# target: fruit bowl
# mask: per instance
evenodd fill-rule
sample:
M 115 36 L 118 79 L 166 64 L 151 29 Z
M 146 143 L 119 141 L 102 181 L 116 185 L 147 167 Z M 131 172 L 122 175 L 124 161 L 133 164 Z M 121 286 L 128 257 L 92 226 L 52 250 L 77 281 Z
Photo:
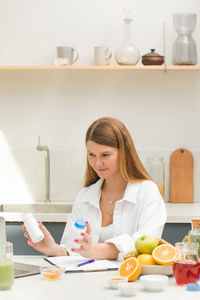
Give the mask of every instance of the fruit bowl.
M 173 275 L 173 270 L 172 265 L 168 266 L 160 265 L 142 265 L 142 269 L 141 274 L 144 275 L 149 275 L 153 274 L 162 275 L 166 275 L 168 276 Z

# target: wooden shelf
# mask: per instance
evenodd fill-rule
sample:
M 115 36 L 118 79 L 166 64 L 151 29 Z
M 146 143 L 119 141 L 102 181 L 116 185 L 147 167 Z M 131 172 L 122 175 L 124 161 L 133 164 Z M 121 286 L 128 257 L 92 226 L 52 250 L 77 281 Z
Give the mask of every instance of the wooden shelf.
M 147 70 L 170 71 L 191 70 L 198 71 L 200 70 L 200 66 L 187 66 L 189 65 L 177 66 L 174 65 L 170 66 L 166 66 L 162 65 L 156 66 L 139 66 L 141 65 L 135 66 L 118 66 L 118 65 L 100 66 L 93 65 L 87 66 L 54 66 L 48 65 L 50 66 L 0 66 L 0 71 L 6 70 L 11 71 L 18 70 L 16 71 L 24 70 L 49 71 L 59 70 L 65 71 L 69 70 L 80 71 L 91 71 L 89 70 L 98 71 L 107 71 L 114 70 L 118 71 L 123 70 L 134 70 L 138 71 Z

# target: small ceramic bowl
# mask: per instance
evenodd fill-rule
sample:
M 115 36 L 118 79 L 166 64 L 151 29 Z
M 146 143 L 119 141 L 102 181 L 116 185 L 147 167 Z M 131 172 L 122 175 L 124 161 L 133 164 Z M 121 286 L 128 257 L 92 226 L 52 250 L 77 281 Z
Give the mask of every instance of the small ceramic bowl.
M 113 278 L 108 278 L 108 286 L 113 289 L 118 289 L 118 285 L 122 283 L 127 283 L 127 278 L 117 277 L 111 277 Z
M 144 276 L 140 276 L 140 280 L 145 290 L 152 291 L 161 291 L 165 289 L 167 287 L 169 279 L 168 276 L 162 275 L 142 275 Z
M 64 269 L 63 268 L 51 266 L 52 267 L 42 267 L 40 268 L 40 272 L 45 279 L 53 280 L 58 279 L 63 275 L 64 271 Z
M 118 288 L 119 286 L 120 294 L 123 296 L 133 296 L 137 294 L 137 287 L 135 283 L 131 283 L 125 282 L 127 283 L 119 283 Z

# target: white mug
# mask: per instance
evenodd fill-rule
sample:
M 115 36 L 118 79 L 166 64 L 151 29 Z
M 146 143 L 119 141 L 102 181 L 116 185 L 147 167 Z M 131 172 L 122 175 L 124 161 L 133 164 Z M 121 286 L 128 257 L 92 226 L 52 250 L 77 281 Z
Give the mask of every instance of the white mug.
M 59 46 L 57 48 L 57 58 L 54 63 L 58 66 L 63 65 L 71 65 L 76 62 L 79 57 L 78 51 L 75 49 L 71 47 Z
M 95 64 L 98 65 L 109 65 L 110 63 L 110 62 L 112 55 L 111 49 L 109 47 L 101 46 L 97 46 L 99 47 L 94 47 L 94 52 Z

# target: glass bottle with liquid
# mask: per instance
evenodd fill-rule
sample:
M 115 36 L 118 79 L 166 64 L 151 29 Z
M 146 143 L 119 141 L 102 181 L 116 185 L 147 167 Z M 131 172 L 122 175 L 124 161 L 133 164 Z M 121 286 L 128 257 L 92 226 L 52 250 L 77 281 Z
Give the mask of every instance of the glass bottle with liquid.
M 199 218 L 195 218 L 193 219 L 192 220 L 192 230 L 190 232 L 188 240 L 190 242 L 198 243 L 199 247 L 198 254 L 200 258 L 200 220 Z
M 158 186 L 158 187 L 163 198 L 164 200 L 165 184 L 165 168 L 164 159 L 161 157 L 157 155 L 153 155 L 153 156 L 147 158 L 146 169 L 150 176 Z
M 198 250 L 199 246 L 198 243 L 191 243 L 181 242 L 175 244 L 177 255 L 175 260 L 173 263 L 173 271 L 176 282 L 179 285 L 185 285 L 189 283 L 195 283 L 198 281 L 200 273 L 200 261 L 198 255 Z

